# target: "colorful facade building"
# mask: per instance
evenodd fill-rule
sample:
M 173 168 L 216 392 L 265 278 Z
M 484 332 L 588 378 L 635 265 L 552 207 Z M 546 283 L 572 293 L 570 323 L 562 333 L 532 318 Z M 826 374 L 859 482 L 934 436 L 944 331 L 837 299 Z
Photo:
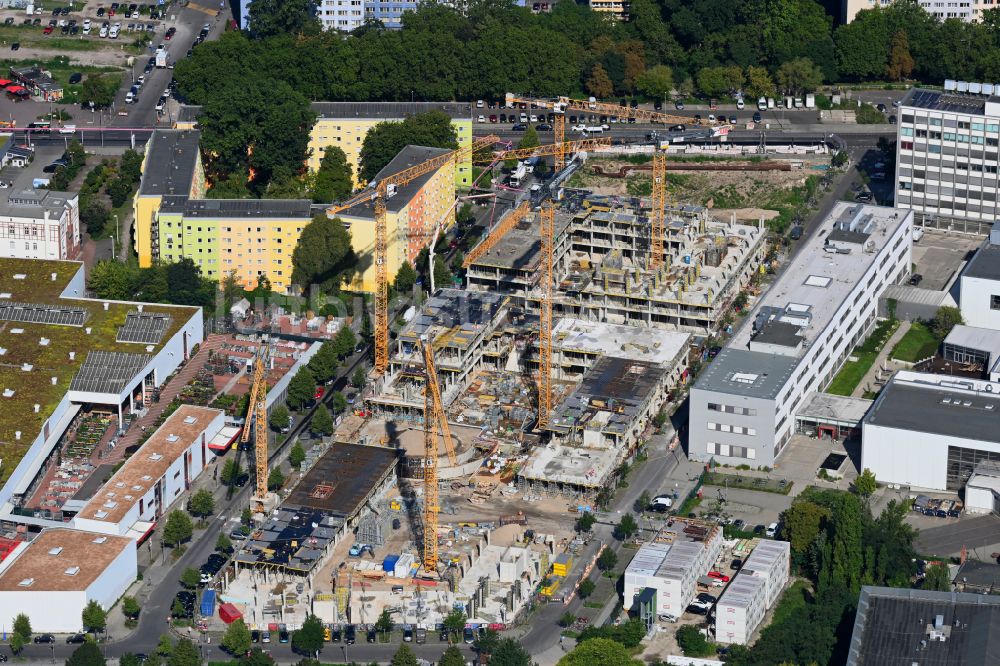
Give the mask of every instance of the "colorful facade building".
M 404 260 L 414 264 L 420 251 L 429 244 L 439 221 L 444 231 L 454 224 L 455 181 L 453 164 L 449 163 L 398 188 L 386 201 L 387 213 L 386 219 L 388 236 L 387 265 L 389 279 L 393 280 Z M 353 247 L 360 260 L 358 273 L 349 288 L 370 293 L 375 290 L 375 219 L 373 203 L 367 202 L 345 210 L 338 215 L 350 232 Z M 377 178 L 387 176 L 446 153 L 447 149 L 407 146 L 378 174 Z
M 315 102 L 310 106 L 317 115 L 317 119 L 310 134 L 308 165 L 310 170 L 317 170 L 326 148 L 335 145 L 343 150 L 352 169 L 356 185 L 360 184 L 357 177 L 360 153 L 367 131 L 380 122 L 402 121 L 409 116 L 430 111 L 440 111 L 448 115 L 456 132 L 459 147 L 469 145 L 472 140 L 472 106 L 468 103 L 407 102 Z M 471 187 L 472 181 L 471 157 L 458 166 L 455 176 L 455 186 L 465 188 Z
M 186 257 L 192 259 L 206 277 L 219 281 L 233 271 L 245 288 L 252 289 L 257 286 L 260 276 L 267 276 L 274 291 L 283 292 L 291 285 L 292 255 L 303 229 L 311 221 L 311 203 L 307 200 L 255 200 L 190 199 L 184 195 L 165 196 L 151 226 L 160 261 L 173 262 Z

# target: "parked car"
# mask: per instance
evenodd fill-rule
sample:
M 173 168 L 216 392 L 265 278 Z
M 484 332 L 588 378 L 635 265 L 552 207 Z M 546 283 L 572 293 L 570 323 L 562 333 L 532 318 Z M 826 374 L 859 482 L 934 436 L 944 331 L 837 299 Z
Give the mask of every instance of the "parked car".
M 707 576 L 720 580 L 724 582 L 729 582 L 730 578 L 729 576 L 718 571 L 707 571 Z
M 41 634 L 34 636 L 33 641 L 36 644 L 54 644 L 56 641 L 54 635 L 50 634 Z
M 697 601 L 704 603 L 712 604 L 716 603 L 717 599 L 716 597 L 710 594 L 706 593 L 699 593 L 696 597 Z
M 471 627 L 465 627 L 463 631 L 463 642 L 467 644 L 472 644 L 475 639 L 475 635 Z
M 922 274 L 914 273 L 909 280 L 909 284 L 913 286 L 917 286 L 921 283 L 923 278 Z
M 732 560 L 730 568 L 734 570 L 738 570 L 742 568 L 743 564 L 743 559 L 737 558 Z
M 11 45 L 11 50 L 14 51 L 18 51 L 20 47 L 20 43 L 18 42 L 13 42 Z
M 709 605 L 699 602 L 695 601 L 688 605 L 686 609 L 685 608 L 686 612 L 698 615 L 707 615 L 710 609 Z
M 252 643 L 259 643 L 261 639 L 261 632 L 255 629 L 251 631 L 251 637 Z
M 777 534 L 778 526 L 778 522 L 773 522 L 767 526 L 766 536 L 770 538 L 775 538 Z
M 85 634 L 81 633 L 77 633 L 67 637 L 66 644 L 81 644 L 85 642 L 86 638 Z
M 403 642 L 412 642 L 413 638 L 413 629 L 409 626 L 405 626 L 403 633 Z
M 264 643 L 270 643 L 271 641 L 271 636 L 269 631 L 268 630 L 264 630 L 261 634 L 261 642 Z
M 367 632 L 367 643 L 375 643 L 377 640 L 377 633 L 374 628 L 370 628 Z
M 290 639 L 289 633 L 287 629 L 279 629 L 279 643 L 288 643 Z
M 543 123 L 538 125 L 536 129 L 539 131 L 552 131 L 552 125 L 551 125 L 547 123 Z
M 344 642 L 349 645 L 355 644 L 356 640 L 356 626 L 352 624 L 348 624 L 345 630 L 344 637 Z
M 522 123 L 519 123 L 512 126 L 511 130 L 515 132 L 523 132 L 527 130 L 527 125 Z

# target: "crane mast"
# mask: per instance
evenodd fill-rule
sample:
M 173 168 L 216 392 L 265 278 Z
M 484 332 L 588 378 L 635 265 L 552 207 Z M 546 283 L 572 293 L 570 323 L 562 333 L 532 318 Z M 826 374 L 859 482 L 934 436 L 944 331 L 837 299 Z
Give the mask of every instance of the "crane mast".
M 452 465 L 457 462 L 446 416 L 442 403 L 440 389 L 433 357 L 433 347 L 425 335 L 420 338 L 420 346 L 423 354 L 426 374 L 424 424 L 425 445 L 423 473 L 424 487 L 423 536 L 423 568 L 426 573 L 433 573 L 437 572 L 438 556 L 437 532 L 438 524 L 439 500 L 437 474 L 438 452 L 438 429 L 445 444 Z
M 552 386 L 551 367 L 552 345 L 552 295 L 554 228 L 554 209 L 550 201 L 539 210 L 542 259 L 539 341 L 538 428 L 547 426 L 552 406 Z

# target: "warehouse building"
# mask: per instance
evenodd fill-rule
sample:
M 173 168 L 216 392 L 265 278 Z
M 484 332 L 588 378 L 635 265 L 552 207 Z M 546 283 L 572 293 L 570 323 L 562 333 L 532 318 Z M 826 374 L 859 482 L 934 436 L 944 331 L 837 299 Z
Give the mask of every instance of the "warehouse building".
M 697 589 L 697 580 L 709 571 L 721 552 L 723 543 L 722 528 L 716 525 L 685 519 L 674 519 L 670 525 L 664 527 L 652 541 L 640 547 L 625 571 L 623 597 L 626 607 L 631 607 L 638 596 L 648 588 L 654 590 L 656 595 L 656 613 L 680 617 L 695 596 Z
M 983 85 L 946 81 L 944 91 L 911 88 L 904 97 L 898 110 L 895 199 L 896 207 L 914 211 L 914 224 L 940 227 L 982 234 L 1000 215 L 998 204 L 998 153 L 1000 141 L 1000 97 L 995 96 L 992 84 L 989 94 L 983 94 Z
M 719 599 L 715 609 L 716 625 L 716 641 L 725 644 L 748 644 L 769 610 L 774 606 L 788 580 L 790 564 L 790 543 L 786 541 L 761 540 Z
M 110 609 L 136 579 L 137 571 L 136 543 L 132 538 L 102 535 L 66 528 L 50 528 L 44 530 L 30 542 L 22 542 L 15 551 L 0 563 L 0 625 L 10 630 L 17 614 L 27 614 L 34 632 L 74 633 L 80 631 L 82 611 L 89 601 L 95 600 L 106 610 Z
M 152 530 L 156 523 L 181 493 L 187 490 L 214 457 L 208 445 L 225 425 L 225 413 L 221 410 L 182 404 L 83 507 L 72 521 L 78 529 L 107 534 L 125 536 L 141 540 Z
M 1000 462 L 1000 430 L 997 425 L 1000 408 L 1000 383 L 971 378 L 898 371 L 880 393 L 863 422 L 861 468 L 869 468 L 881 482 L 928 490 L 957 491 L 964 487 L 981 462 Z
M 806 397 L 828 385 L 856 345 L 860 344 L 875 325 L 879 295 L 888 285 L 902 283 L 910 272 L 912 213 L 874 206 L 838 203 L 768 291 L 759 300 L 754 310 L 716 358 L 707 367 L 691 390 L 689 454 L 693 460 L 772 467 L 794 431 L 798 411 Z

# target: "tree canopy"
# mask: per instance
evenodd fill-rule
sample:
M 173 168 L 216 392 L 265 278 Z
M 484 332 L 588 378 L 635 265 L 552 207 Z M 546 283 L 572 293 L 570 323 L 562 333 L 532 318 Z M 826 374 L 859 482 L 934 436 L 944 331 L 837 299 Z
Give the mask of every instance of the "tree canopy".
M 251 3 L 248 10 L 249 20 L 249 33 L 256 38 L 284 35 L 316 35 L 321 29 L 321 25 L 316 16 L 315 3 L 311 0 L 255 0 L 255 3 Z
M 315 175 L 312 191 L 312 198 L 315 203 L 327 203 L 337 201 L 342 201 L 348 198 L 353 188 L 353 176 L 352 169 L 343 150 L 335 146 L 330 146 L 325 148 L 319 167 Z
M 451 118 L 442 111 L 429 111 L 411 116 L 400 122 L 386 122 L 378 123 L 367 132 L 360 153 L 359 179 L 369 181 L 401 151 L 405 146 L 410 145 L 456 149 L 458 145 L 456 132 L 451 123 Z
M 597 663 L 603 666 L 641 666 L 643 662 L 637 659 L 632 658 L 629 653 L 623 645 L 610 639 L 598 638 L 593 638 L 581 642 L 558 662 L 558 666 L 592 666 Z

